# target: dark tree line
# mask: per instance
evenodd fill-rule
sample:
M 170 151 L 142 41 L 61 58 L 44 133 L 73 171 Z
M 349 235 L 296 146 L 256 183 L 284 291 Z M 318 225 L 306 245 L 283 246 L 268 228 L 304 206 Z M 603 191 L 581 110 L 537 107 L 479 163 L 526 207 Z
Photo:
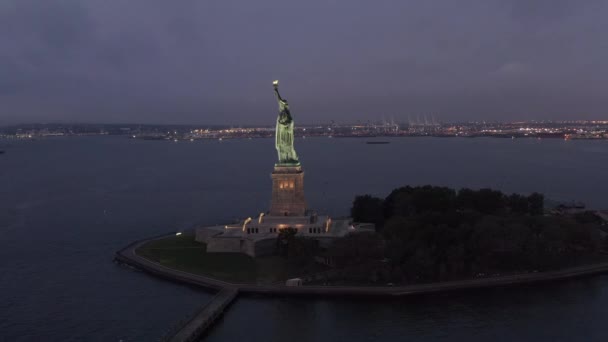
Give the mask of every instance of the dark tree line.
M 598 258 L 597 252 L 604 245 L 599 237 L 598 224 L 589 214 L 570 217 L 544 216 L 544 196 L 537 193 L 526 196 L 517 194 L 507 195 L 492 189 L 462 189 L 458 191 L 449 188 L 428 186 L 416 187 L 406 186 L 393 191 L 384 199 L 365 195 L 355 197 L 351 211 L 353 219 L 359 222 L 372 222 L 376 224 L 378 233 L 355 235 L 338 240 L 327 252 L 333 259 L 337 268 L 346 271 L 337 276 L 337 281 L 373 283 L 377 282 L 408 283 L 448 280 L 517 272 L 539 271 L 568 266 Z
M 450 188 L 430 186 L 414 187 L 406 186 L 394 190 L 384 199 L 379 198 L 368 195 L 356 196 L 351 209 L 351 217 L 358 222 L 368 222 L 375 223 L 380 229 L 386 221 L 393 216 L 408 217 L 428 213 L 472 212 L 484 214 L 502 215 L 506 214 L 531 215 L 542 215 L 544 208 L 544 195 L 536 193 L 526 196 L 517 194 L 507 195 L 497 190 L 487 189 L 474 190 L 465 188 L 458 191 Z

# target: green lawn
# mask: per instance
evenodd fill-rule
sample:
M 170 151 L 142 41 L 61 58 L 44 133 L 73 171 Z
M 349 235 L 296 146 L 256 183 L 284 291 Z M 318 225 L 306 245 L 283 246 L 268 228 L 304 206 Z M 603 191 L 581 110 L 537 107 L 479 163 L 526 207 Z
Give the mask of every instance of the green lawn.
M 136 250 L 137 254 L 168 267 L 188 272 L 207 276 L 231 282 L 246 283 L 270 283 L 283 281 L 287 278 L 286 263 L 282 257 L 274 256 L 252 258 L 246 255 L 237 253 L 206 253 L 206 245 L 195 241 L 192 233 L 186 233 L 180 236 L 174 236 L 148 242 Z

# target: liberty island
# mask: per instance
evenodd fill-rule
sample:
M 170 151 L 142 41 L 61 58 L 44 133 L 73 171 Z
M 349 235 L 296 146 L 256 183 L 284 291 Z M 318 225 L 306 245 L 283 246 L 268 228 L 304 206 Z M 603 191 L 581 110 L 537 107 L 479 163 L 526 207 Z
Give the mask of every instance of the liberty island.
M 231 224 L 196 228 L 193 233 L 177 233 L 135 242 L 116 253 L 116 260 L 164 278 L 219 291 L 216 297 L 172 336 L 171 341 L 191 341 L 201 336 L 241 293 L 294 295 L 347 296 L 402 296 L 550 281 L 608 272 L 608 261 L 597 257 L 596 228 L 592 225 L 581 231 L 587 234 L 583 245 L 566 244 L 562 251 L 585 251 L 585 256 L 594 257 L 597 262 L 593 264 L 568 263 L 548 264 L 538 272 L 505 269 L 506 273 L 488 278 L 476 278 L 472 270 L 501 270 L 500 265 L 486 262 L 500 257 L 509 262 L 510 256 L 524 257 L 518 244 L 527 244 L 529 239 L 518 240 L 495 251 L 495 234 L 480 234 L 503 228 L 483 220 L 498 216 L 508 224 L 521 226 L 525 222 L 535 223 L 534 229 L 553 229 L 556 223 L 563 233 L 574 227 L 571 218 L 543 217 L 543 196 L 537 193 L 529 196 L 508 195 L 489 189 L 456 191 L 445 187 L 404 187 L 396 189 L 385 199 L 365 195 L 356 197 L 349 218 L 332 219 L 329 215 L 320 215 L 308 208 L 304 194 L 304 175 L 303 166 L 295 150 L 293 134 L 295 122 L 287 101 L 280 94 L 276 80 L 273 84 L 279 107 L 275 132 L 277 159 L 271 174 L 272 186 L 270 209 Z M 328 267 L 320 272 L 318 268 L 292 270 L 292 274 L 280 272 L 281 267 L 290 262 L 290 254 L 277 263 L 280 244 L 285 235 L 297 236 L 288 242 L 287 249 L 305 255 L 307 265 L 318 263 Z M 471 251 L 476 257 L 466 259 L 467 253 L 457 253 L 459 245 L 470 246 L 470 236 L 487 238 L 476 245 L 481 248 Z M 436 223 L 449 218 L 470 222 L 465 226 L 451 227 Z M 426 253 L 426 259 L 412 257 L 402 252 L 413 249 Z M 446 245 L 444 237 L 452 227 L 451 243 Z M 260 277 L 262 273 L 272 273 L 272 278 Z M 433 248 L 433 255 L 424 249 Z M 480 257 L 493 254 L 492 258 Z M 466 213 L 478 213 L 472 217 Z M 391 260 L 386 256 L 398 256 Z
M 270 208 L 231 223 L 212 226 L 199 226 L 179 241 L 167 241 L 172 249 L 178 246 L 203 249 L 200 253 L 181 258 L 159 253 L 166 245 L 153 243 L 141 249 L 142 255 L 158 262 L 169 259 L 167 266 L 237 283 L 277 283 L 291 277 L 309 277 L 313 284 L 320 279 L 324 285 L 406 284 L 429 283 L 455 279 L 473 278 L 479 275 L 555 269 L 580 263 L 571 263 L 579 255 L 560 255 L 561 261 L 555 262 L 552 249 L 545 247 L 556 245 L 555 241 L 538 241 L 532 238 L 539 226 L 550 231 L 544 236 L 562 239 L 578 229 L 586 238 L 580 246 L 566 240 L 558 240 L 567 247 L 559 251 L 583 251 L 582 256 L 599 260 L 602 232 L 595 216 L 567 217 L 544 210 L 544 195 L 536 193 L 525 196 L 518 194 L 509 195 L 492 189 L 453 189 L 428 185 L 415 187 L 407 186 L 395 189 L 385 198 L 364 195 L 355 197 L 349 217 L 335 218 L 318 213 L 307 206 L 304 190 L 304 169 L 294 146 L 293 134 L 295 123 L 288 101 L 280 95 L 278 80 L 273 85 L 279 111 L 276 121 L 275 140 L 277 160 L 270 175 L 272 180 Z M 495 236 L 507 237 L 501 232 L 487 233 L 494 229 L 502 229 L 503 225 L 513 226 L 507 231 L 516 232 L 524 226 L 524 232 L 510 237 L 511 243 L 497 250 Z M 467 255 L 495 255 L 494 258 L 466 258 Z M 443 239 L 450 234 L 456 234 L 449 245 Z M 468 241 L 477 236 L 483 236 L 487 241 Z M 257 272 L 272 258 L 265 272 Z M 533 255 L 525 253 L 531 249 L 543 254 Z M 431 235 L 430 227 L 440 233 Z M 563 231 L 555 234 L 556 226 Z M 588 222 L 592 225 L 583 225 L 579 222 Z

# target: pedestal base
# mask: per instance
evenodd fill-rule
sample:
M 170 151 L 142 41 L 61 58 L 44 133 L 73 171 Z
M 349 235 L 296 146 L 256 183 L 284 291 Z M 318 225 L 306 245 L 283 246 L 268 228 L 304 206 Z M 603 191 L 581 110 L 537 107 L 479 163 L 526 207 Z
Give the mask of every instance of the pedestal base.
M 276 164 L 274 170 L 271 175 L 273 182 L 271 206 L 270 211 L 270 215 L 277 216 L 304 216 L 306 211 L 306 204 L 304 194 L 304 173 L 300 165 L 288 165 Z

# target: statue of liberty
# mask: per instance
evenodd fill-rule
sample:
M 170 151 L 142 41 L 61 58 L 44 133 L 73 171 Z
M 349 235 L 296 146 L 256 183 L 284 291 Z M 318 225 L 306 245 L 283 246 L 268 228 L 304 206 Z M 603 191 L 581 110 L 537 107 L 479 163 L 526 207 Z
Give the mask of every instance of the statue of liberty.
M 293 145 L 294 141 L 294 122 L 289 109 L 288 101 L 281 97 L 278 90 L 278 81 L 274 81 L 273 84 L 279 107 L 279 116 L 277 117 L 276 130 L 275 146 L 278 153 L 279 164 L 285 164 L 298 165 L 299 161 Z

